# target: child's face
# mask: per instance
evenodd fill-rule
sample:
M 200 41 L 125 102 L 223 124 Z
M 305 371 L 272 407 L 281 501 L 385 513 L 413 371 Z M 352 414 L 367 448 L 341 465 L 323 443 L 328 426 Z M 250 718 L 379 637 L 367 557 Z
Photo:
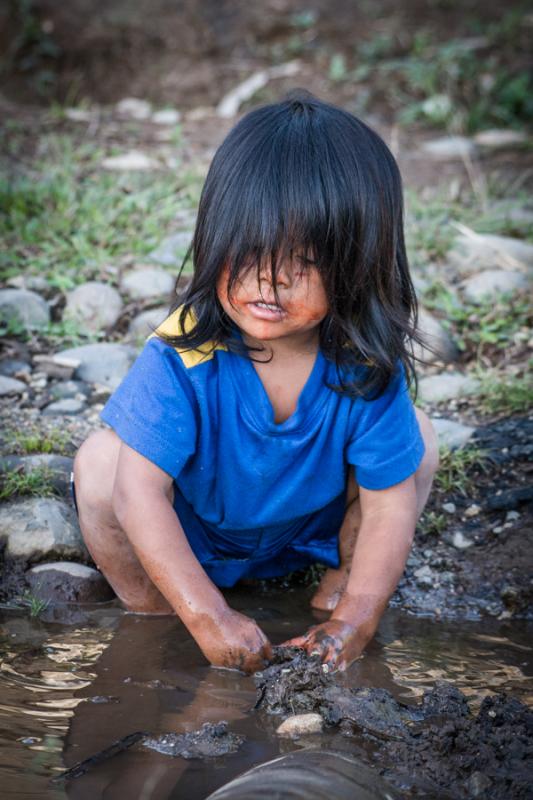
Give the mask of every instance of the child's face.
M 273 290 L 270 263 L 265 264 L 258 275 L 256 268 L 243 273 L 234 286 L 231 295 L 231 304 L 228 292 L 229 268 L 223 270 L 217 283 L 217 294 L 224 311 L 248 338 L 263 341 L 269 341 L 289 337 L 301 338 L 302 334 L 313 332 L 328 313 L 328 301 L 321 277 L 315 266 L 304 265 L 297 256 L 292 259 L 286 258 L 280 265 L 277 276 L 278 305 Z

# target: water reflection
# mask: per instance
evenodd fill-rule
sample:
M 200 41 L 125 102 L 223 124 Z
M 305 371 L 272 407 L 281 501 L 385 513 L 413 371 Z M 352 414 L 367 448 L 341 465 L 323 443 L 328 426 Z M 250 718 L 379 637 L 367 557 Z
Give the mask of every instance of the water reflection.
M 0 784 L 7 795 L 52 800 L 67 798 L 98 800 L 202 798 L 240 772 L 298 746 L 291 742 L 280 743 L 272 733 L 276 722 L 249 713 L 256 699 L 252 680 L 231 671 L 209 669 L 184 627 L 174 618 L 138 617 L 110 607 L 90 613 L 82 624 L 70 626 L 33 621 L 12 611 L 0 616 L 0 753 Z M 533 703 L 531 626 L 520 622 L 462 623 L 413 618 L 392 609 L 385 617 L 375 641 L 342 680 L 350 685 L 385 687 L 399 699 L 412 701 L 437 679 L 450 680 L 477 703 L 486 692 L 505 691 Z M 240 753 L 213 761 L 184 761 L 142 749 L 137 745 L 62 786 L 49 783 L 52 776 L 137 730 L 155 733 L 194 731 L 205 721 L 228 720 L 231 729 L 248 737 Z M 251 603 L 247 590 L 232 594 L 231 605 L 256 617 L 275 643 L 301 632 L 313 620 L 305 591 L 264 595 Z

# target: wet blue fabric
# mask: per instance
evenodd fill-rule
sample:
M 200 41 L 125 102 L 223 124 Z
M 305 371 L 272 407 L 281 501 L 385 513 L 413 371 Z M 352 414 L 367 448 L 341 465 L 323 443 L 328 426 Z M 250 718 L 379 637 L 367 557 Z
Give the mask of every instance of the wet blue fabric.
M 190 358 L 156 337 L 149 340 L 131 370 L 105 406 L 101 416 L 127 444 L 168 473 L 175 482 L 175 508 L 193 550 L 216 584 L 228 587 L 241 577 L 268 577 L 317 561 L 338 567 L 338 533 L 342 520 L 349 464 L 354 466 L 357 482 L 366 489 L 381 490 L 402 481 L 417 470 L 425 449 L 403 373 L 400 368 L 384 394 L 373 402 L 350 398 L 327 387 L 340 381 L 336 367 L 319 352 L 294 414 L 281 424 L 275 424 L 272 405 L 250 358 L 219 348 L 204 358 Z

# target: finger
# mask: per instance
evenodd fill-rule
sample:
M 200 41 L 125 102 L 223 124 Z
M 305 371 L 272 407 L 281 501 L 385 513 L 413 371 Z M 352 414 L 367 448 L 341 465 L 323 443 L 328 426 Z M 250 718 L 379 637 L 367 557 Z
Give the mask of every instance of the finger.
M 304 648 L 308 638 L 307 634 L 301 636 L 290 639 L 283 642 L 278 646 L 295 647 L 299 647 Z

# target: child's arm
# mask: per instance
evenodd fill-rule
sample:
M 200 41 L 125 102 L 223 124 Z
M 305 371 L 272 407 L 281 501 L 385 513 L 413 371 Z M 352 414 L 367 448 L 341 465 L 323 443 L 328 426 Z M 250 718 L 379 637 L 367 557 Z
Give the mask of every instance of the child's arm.
M 338 604 L 327 622 L 311 627 L 304 636 L 290 640 L 290 644 L 304 647 L 308 653 L 318 653 L 324 662 L 334 669 L 345 669 L 359 656 L 375 633 L 381 617 L 402 575 L 412 543 L 416 525 L 416 508 L 417 504 L 414 475 L 389 489 L 375 491 L 358 487 L 361 507 L 361 523 L 356 542 L 347 587 Z
M 172 479 L 168 474 L 122 442 L 120 449 L 113 491 L 113 510 L 145 571 L 182 620 L 208 660 L 214 665 L 239 668 L 249 673 L 260 669 L 271 655 L 271 647 L 265 636 L 253 620 L 229 608 L 221 593 L 208 577 L 191 549 L 181 525 L 168 497 Z

